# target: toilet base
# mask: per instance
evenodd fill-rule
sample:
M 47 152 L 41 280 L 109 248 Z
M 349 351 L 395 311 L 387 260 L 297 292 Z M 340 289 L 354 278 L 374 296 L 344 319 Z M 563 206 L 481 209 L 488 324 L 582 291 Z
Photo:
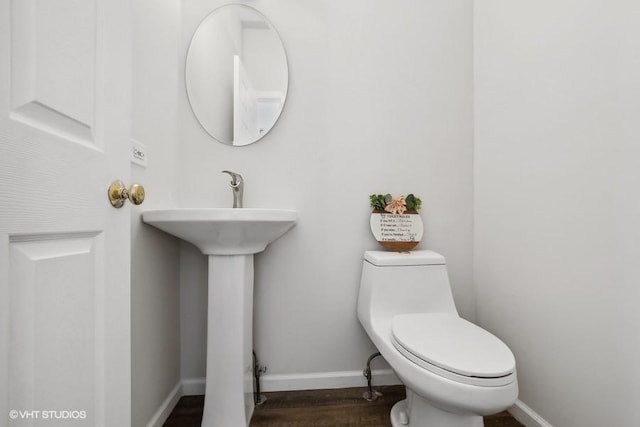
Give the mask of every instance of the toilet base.
M 390 415 L 392 427 L 484 427 L 483 417 L 478 415 L 472 415 L 456 414 L 445 411 L 435 407 L 425 400 L 407 389 L 407 399 L 397 402 L 392 408 Z

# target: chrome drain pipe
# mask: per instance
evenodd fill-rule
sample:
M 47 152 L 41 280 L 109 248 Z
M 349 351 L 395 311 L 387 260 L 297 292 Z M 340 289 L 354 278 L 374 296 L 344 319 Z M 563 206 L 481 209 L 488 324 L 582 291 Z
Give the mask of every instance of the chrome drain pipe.
M 377 400 L 383 394 L 379 392 L 372 389 L 372 373 L 370 365 L 372 360 L 377 357 L 381 355 L 380 351 L 371 355 L 367 360 L 365 369 L 363 370 L 363 374 L 367 381 L 368 386 L 368 390 L 364 392 L 363 396 L 365 400 L 372 402 Z

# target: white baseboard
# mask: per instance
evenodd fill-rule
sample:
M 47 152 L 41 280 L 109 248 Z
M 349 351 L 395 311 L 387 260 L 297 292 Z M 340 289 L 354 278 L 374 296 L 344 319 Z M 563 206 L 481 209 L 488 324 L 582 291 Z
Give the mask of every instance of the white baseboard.
M 336 371 L 336 372 L 301 374 L 274 374 L 276 375 L 267 374 L 262 376 L 260 382 L 261 392 L 304 390 L 327 389 L 355 387 L 362 387 L 367 385 L 367 382 L 361 371 Z M 182 380 L 182 395 L 200 395 L 205 393 L 205 378 L 191 378 Z M 373 378 L 372 383 L 375 386 L 386 385 L 396 385 L 401 384 L 395 373 L 390 369 L 372 371 Z
M 182 385 L 179 381 L 170 392 L 166 398 L 162 403 L 159 408 L 149 421 L 146 427 L 161 427 L 167 419 L 179 400 L 182 395 Z
M 507 411 L 512 414 L 514 418 L 523 424 L 527 427 L 554 427 L 545 420 L 531 408 L 520 400 L 516 400 L 515 404 Z
M 358 387 L 366 386 L 367 382 L 361 371 L 337 371 L 337 372 L 302 374 L 264 375 L 261 378 L 261 392 L 278 391 L 307 390 Z M 181 396 L 201 395 L 205 394 L 205 377 L 184 379 L 176 384 L 149 422 L 146 427 L 161 427 L 179 400 Z M 522 401 L 516 400 L 515 404 L 508 410 L 516 419 L 527 427 L 554 427 Z M 376 386 L 387 385 L 397 385 L 401 383 L 395 374 L 391 369 L 372 370 L 373 377 L 372 384 Z
M 205 391 L 206 381 L 204 377 L 199 378 L 190 378 L 182 380 L 182 395 L 187 396 L 200 395 L 204 395 Z
M 336 371 L 336 372 L 301 374 L 269 375 L 268 374 L 261 377 L 261 390 L 266 392 L 273 391 L 308 390 L 358 387 L 362 387 L 367 385 L 366 379 L 363 375 L 362 371 Z M 372 383 L 374 386 L 402 384 L 392 370 L 388 369 L 386 370 L 372 370 L 373 378 Z

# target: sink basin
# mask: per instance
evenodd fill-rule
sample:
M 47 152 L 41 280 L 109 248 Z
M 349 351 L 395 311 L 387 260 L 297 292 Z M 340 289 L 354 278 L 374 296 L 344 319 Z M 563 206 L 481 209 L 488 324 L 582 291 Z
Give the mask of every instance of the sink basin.
M 142 217 L 144 222 L 197 246 L 208 258 L 207 367 L 202 427 L 248 427 L 254 409 L 253 390 L 253 322 L 254 254 L 265 250 L 268 244 L 280 237 L 295 225 L 298 213 L 292 210 L 249 208 L 187 208 L 144 211 Z
M 234 255 L 253 254 L 264 251 L 267 245 L 281 236 L 295 225 L 298 213 L 294 210 L 278 209 L 248 208 L 175 208 L 177 209 L 153 210 L 147 211 L 142 214 L 143 221 L 168 233 L 178 237 L 195 245 L 206 255 Z

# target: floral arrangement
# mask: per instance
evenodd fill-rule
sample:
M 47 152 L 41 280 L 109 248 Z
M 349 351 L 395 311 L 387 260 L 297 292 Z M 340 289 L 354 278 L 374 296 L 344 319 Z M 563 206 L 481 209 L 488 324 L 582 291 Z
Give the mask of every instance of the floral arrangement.
M 385 211 L 394 214 L 402 214 L 407 211 L 418 211 L 421 207 L 421 199 L 411 194 L 405 197 L 401 196 L 395 198 L 388 194 L 383 195 L 381 194 L 374 194 L 370 196 L 370 206 L 377 211 Z

